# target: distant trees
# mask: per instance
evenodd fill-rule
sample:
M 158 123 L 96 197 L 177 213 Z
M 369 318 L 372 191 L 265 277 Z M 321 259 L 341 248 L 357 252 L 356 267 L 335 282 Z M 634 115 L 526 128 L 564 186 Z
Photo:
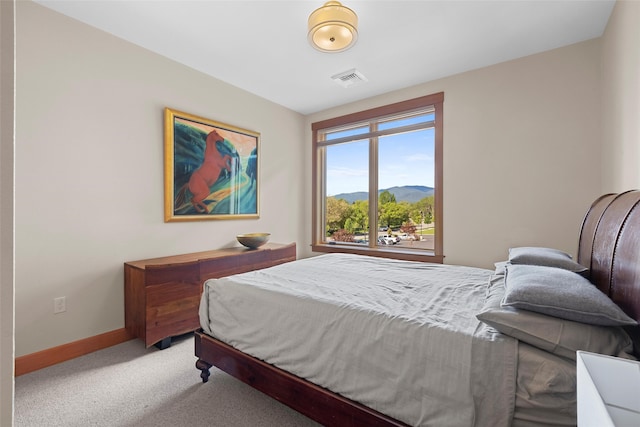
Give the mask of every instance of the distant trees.
M 400 228 L 401 231 L 409 235 L 415 236 L 417 229 L 416 225 L 412 222 L 405 222 Z
M 354 233 L 360 231 L 369 229 L 369 206 L 368 201 L 360 200 L 355 202 L 351 205 L 351 209 L 349 217 L 345 223 L 344 228 Z
M 414 204 L 413 205 L 411 216 L 415 223 L 422 222 L 428 224 L 433 222 L 434 204 L 434 196 L 430 196 L 422 199 Z
M 328 197 L 326 203 L 326 225 L 328 233 L 336 230 L 344 228 L 344 223 L 350 215 L 350 205 L 343 199 L 337 199 L 333 197 Z
M 404 202 L 397 202 L 393 194 L 386 190 L 381 192 L 378 201 L 378 223 L 376 227 L 387 227 L 393 229 L 414 226 L 413 232 L 402 230 L 408 234 L 415 234 L 415 223 L 433 223 L 434 201 L 434 196 L 426 197 L 415 203 Z M 359 200 L 349 204 L 346 200 L 333 197 L 328 197 L 326 201 L 326 231 L 328 236 L 332 236 L 336 232 L 340 230 L 351 234 L 351 239 L 355 233 L 365 233 L 369 228 L 369 206 L 367 200 Z M 339 237 L 344 238 L 342 233 Z M 351 240 L 339 240 L 343 241 L 353 241 Z
M 409 220 L 410 216 L 409 212 L 410 210 L 410 204 L 407 202 L 402 202 L 398 203 L 394 202 L 389 202 L 384 204 L 379 204 L 379 221 L 381 226 L 385 226 L 389 228 L 398 228 L 405 222 Z
M 378 201 L 379 205 L 383 205 L 389 203 L 396 203 L 396 199 L 394 195 L 387 190 L 384 190 L 384 191 L 380 193 Z
M 347 242 L 354 242 L 355 239 L 353 234 L 348 231 L 344 229 L 341 229 L 336 231 L 332 234 L 332 238 L 336 241 Z

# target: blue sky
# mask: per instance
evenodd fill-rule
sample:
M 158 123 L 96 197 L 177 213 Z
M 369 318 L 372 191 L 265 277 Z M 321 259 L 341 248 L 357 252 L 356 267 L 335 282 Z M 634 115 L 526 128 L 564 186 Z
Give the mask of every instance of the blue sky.
M 383 189 L 395 186 L 418 185 L 434 187 L 434 128 L 383 137 L 379 138 L 379 188 Z M 359 141 L 331 146 L 327 147 L 327 195 L 332 195 L 362 191 L 368 191 L 368 140 Z

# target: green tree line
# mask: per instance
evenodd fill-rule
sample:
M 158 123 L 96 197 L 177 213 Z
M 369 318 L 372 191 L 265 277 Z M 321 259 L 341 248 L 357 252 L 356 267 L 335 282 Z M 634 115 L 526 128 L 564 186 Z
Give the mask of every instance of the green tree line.
M 397 202 L 393 194 L 386 190 L 380 193 L 378 203 L 378 223 L 375 228 L 386 227 L 391 230 L 414 224 L 433 222 L 434 202 L 434 196 L 428 196 L 414 203 L 404 202 Z M 343 229 L 349 234 L 360 234 L 367 233 L 369 228 L 369 204 L 367 200 L 359 200 L 349 204 L 346 200 L 333 197 L 328 197 L 326 201 L 326 227 L 327 237 Z

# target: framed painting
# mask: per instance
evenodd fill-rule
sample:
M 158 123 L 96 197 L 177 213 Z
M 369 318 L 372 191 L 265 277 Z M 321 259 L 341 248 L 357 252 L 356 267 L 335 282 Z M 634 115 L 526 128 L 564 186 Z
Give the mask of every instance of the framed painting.
M 170 109 L 165 107 L 165 222 L 222 219 L 259 218 L 259 133 Z

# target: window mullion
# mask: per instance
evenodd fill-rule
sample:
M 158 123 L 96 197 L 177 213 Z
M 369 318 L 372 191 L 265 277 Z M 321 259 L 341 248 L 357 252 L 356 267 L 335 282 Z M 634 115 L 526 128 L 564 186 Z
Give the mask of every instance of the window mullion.
M 378 238 L 378 137 L 377 136 L 369 138 L 369 247 L 376 247 Z M 370 129 L 372 133 L 377 131 L 377 123 L 373 122 L 370 125 Z
M 318 155 L 317 164 L 318 169 L 322 171 L 322 179 L 318 180 L 318 186 L 317 190 L 321 197 L 316 201 L 321 208 L 318 212 L 320 219 L 317 225 L 317 236 L 322 236 L 324 241 L 326 234 L 326 220 L 327 216 L 326 213 L 327 203 L 326 199 L 327 179 L 327 158 L 326 147 L 322 147 L 317 151 Z

